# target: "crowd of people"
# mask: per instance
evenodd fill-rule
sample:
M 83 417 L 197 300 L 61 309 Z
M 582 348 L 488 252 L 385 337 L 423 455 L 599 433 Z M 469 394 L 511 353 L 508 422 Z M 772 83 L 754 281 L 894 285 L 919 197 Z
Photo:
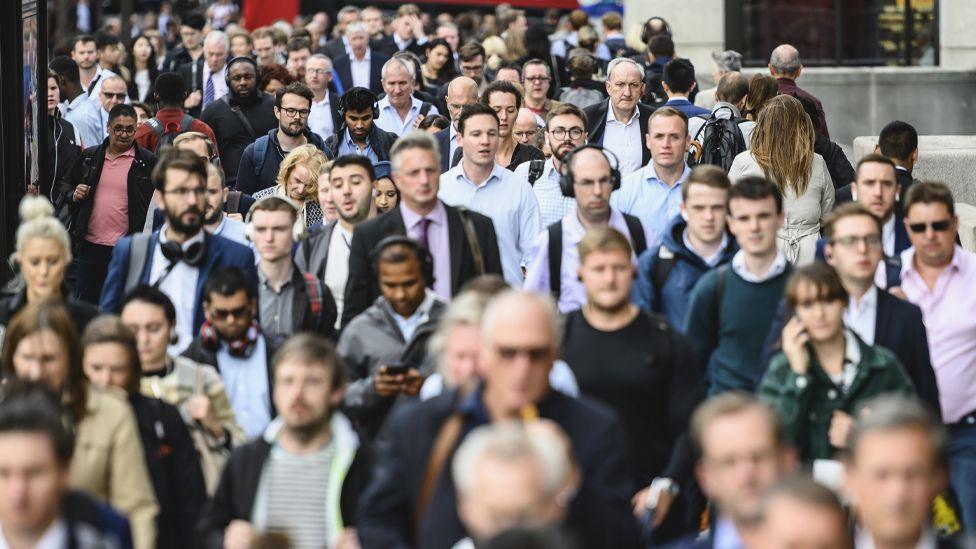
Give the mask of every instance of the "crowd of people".
M 518 9 L 431 15 L 408 3 L 392 12 L 351 6 L 246 31 L 233 1 L 217 0 L 205 11 L 138 13 L 131 38 L 121 36 L 117 18 L 55 46 L 48 74 L 52 175 L 23 200 L 13 259 L 19 274 L 0 303 L 4 383 L 0 389 L 0 546 L 159 549 L 643 547 L 962 548 L 976 528 L 976 319 L 976 256 L 958 244 L 954 197 L 946 184 L 913 179 L 919 134 L 898 119 L 880 128 L 878 149 L 852 164 L 830 137 L 822 103 L 801 87 L 801 53 L 787 43 L 772 49 L 767 70 L 747 77 L 735 51 L 715 52 L 711 89 L 698 90 L 703 68 L 680 56 L 667 21 L 655 16 L 627 36 L 616 12 L 593 21 L 581 10 L 533 21 Z

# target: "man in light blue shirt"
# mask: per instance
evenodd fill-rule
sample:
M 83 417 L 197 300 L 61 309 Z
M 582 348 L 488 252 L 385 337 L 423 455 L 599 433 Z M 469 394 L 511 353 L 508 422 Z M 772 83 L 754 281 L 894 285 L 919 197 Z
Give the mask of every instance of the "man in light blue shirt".
M 495 162 L 495 154 L 499 145 L 498 118 L 493 109 L 481 102 L 464 106 L 458 118 L 459 140 L 464 153 L 459 164 L 441 176 L 438 197 L 448 205 L 466 207 L 492 219 L 497 237 L 504 279 L 512 286 L 521 287 L 523 279 L 522 265 L 529 259 L 535 238 L 542 229 L 538 202 L 529 184 Z
M 127 92 L 127 88 L 123 78 L 116 76 L 110 76 L 101 83 L 100 90 L 97 101 L 89 101 L 80 105 L 72 114 L 78 113 L 71 119 L 78 120 L 78 124 L 73 123 L 84 148 L 95 147 L 101 144 L 108 135 L 107 125 L 110 111 L 114 106 L 125 102 Z
M 386 95 L 379 103 L 380 116 L 376 123 L 379 128 L 400 136 L 416 128 L 422 118 L 429 114 L 439 114 L 436 107 L 413 96 L 415 85 L 415 68 L 409 61 L 399 58 L 393 58 L 385 63 L 381 72 L 381 82 Z
M 645 138 L 652 155 L 651 161 L 643 168 L 625 177 L 620 190 L 614 192 L 610 202 L 612 209 L 638 217 L 646 229 L 654 235 L 654 240 L 647 243 L 649 248 L 657 246 L 669 223 L 678 213 L 682 198 L 681 186 L 692 170 L 685 164 L 685 154 L 690 144 L 687 117 L 680 111 L 671 107 L 661 107 L 653 113 L 648 122 L 648 133 Z

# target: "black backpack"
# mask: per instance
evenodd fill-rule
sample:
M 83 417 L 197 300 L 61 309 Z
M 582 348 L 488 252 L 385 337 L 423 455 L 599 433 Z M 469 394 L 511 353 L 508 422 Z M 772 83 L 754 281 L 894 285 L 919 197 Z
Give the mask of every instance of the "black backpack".
M 692 139 L 701 144 L 701 155 L 697 162 L 692 161 L 696 165 L 709 164 L 719 166 L 728 174 L 736 155 L 748 149 L 739 125 L 744 119 L 736 117 L 730 107 L 724 106 L 714 112 L 704 123 Z M 723 108 L 732 111 L 733 116 L 727 119 L 718 117 L 717 112 Z
M 150 151 L 154 153 L 165 146 L 170 145 L 177 136 L 189 130 L 193 120 L 193 117 L 185 113 L 180 122 L 178 131 L 174 132 L 165 132 L 165 126 L 155 117 L 148 119 L 146 123 L 158 137 L 157 141 L 156 148 Z

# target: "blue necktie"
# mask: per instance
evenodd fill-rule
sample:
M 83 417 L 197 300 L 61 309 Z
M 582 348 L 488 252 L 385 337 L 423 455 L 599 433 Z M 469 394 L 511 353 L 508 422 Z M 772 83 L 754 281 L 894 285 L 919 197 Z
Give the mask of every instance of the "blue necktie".
M 203 107 L 205 107 L 215 99 L 215 90 L 213 82 L 213 73 L 208 77 L 205 88 L 204 95 Z

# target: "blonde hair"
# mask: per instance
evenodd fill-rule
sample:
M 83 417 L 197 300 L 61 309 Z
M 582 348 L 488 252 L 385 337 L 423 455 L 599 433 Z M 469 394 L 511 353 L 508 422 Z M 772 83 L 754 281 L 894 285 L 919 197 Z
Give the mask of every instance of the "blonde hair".
M 50 202 L 44 197 L 27 196 L 20 202 L 19 213 L 22 221 L 16 232 L 16 240 L 14 258 L 15 260 L 28 241 L 35 238 L 44 238 L 52 240 L 60 245 L 69 263 L 71 259 L 71 251 L 70 238 L 65 228 L 57 219 L 53 217 L 54 209 Z
M 772 180 L 784 196 L 787 188 L 792 189 L 797 197 L 805 193 L 811 177 L 814 152 L 814 130 L 812 122 L 797 99 L 788 95 L 779 95 L 769 100 L 759 114 L 757 123 L 751 137 L 750 149 L 753 157 L 762 169 L 766 177 Z
M 502 64 L 507 61 L 509 56 L 506 42 L 500 36 L 491 36 L 484 39 L 482 43 L 485 53 L 486 64 L 490 69 L 495 70 Z
M 293 149 L 284 159 L 281 163 L 276 181 L 277 184 L 283 191 L 291 174 L 297 167 L 302 166 L 306 168 L 312 177 L 311 184 L 307 191 L 307 198 L 315 199 L 317 192 L 317 182 L 323 165 L 327 163 L 328 159 L 324 152 L 313 145 L 307 144 Z

